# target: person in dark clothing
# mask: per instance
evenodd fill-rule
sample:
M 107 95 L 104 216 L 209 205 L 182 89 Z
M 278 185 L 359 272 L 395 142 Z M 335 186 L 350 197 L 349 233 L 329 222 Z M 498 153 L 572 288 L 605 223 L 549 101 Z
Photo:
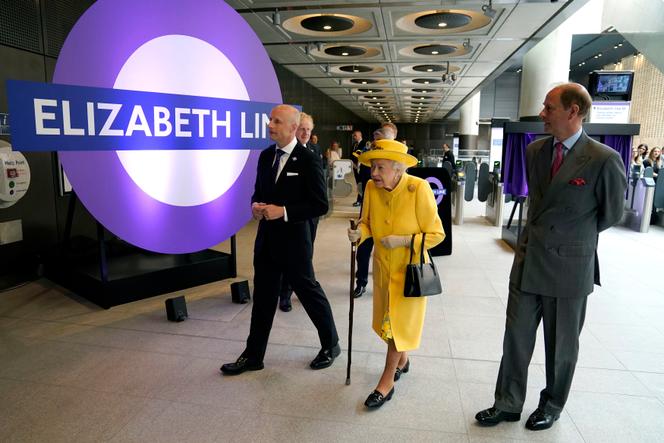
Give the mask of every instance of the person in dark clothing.
M 357 199 L 352 205 L 358 207 L 361 205 L 362 197 L 362 193 L 364 182 L 363 180 L 367 177 L 366 171 L 362 169 L 364 167 L 358 161 L 359 155 L 366 150 L 366 143 L 363 139 L 362 131 L 354 131 L 352 135 L 353 142 L 351 152 L 351 160 L 354 166 L 353 170 L 357 186 Z M 370 178 L 370 171 L 369 176 Z
M 450 147 L 447 143 L 443 143 L 443 154 L 442 161 L 443 163 L 447 161 L 454 167 L 455 163 L 455 158 L 453 153 Z
M 300 124 L 296 133 L 296 137 L 299 143 L 311 151 L 320 159 L 323 170 L 323 176 L 327 178 L 327 161 L 323 156 L 318 145 L 311 144 L 311 134 L 314 127 L 313 117 L 303 112 L 300 115 Z M 292 306 L 291 299 L 293 291 L 286 279 L 282 279 L 279 307 L 283 312 L 288 312 L 292 310 Z M 318 222 L 318 216 L 309 220 L 311 233 L 311 242 L 313 247 L 316 235 Z
M 356 279 L 356 286 L 352 295 L 356 298 L 360 298 L 366 291 L 366 287 L 368 282 L 368 274 L 369 264 L 374 244 L 373 238 L 368 238 L 358 246 L 356 257 L 357 264 Z M 397 129 L 395 125 L 391 123 L 384 123 L 380 129 L 376 130 L 373 134 L 374 141 L 384 139 L 395 140 L 397 133 Z M 370 168 L 368 168 L 370 174 Z

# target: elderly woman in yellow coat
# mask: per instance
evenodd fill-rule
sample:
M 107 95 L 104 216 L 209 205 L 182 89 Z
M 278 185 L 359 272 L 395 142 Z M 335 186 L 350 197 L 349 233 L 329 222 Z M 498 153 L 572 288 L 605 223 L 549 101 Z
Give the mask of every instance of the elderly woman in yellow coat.
M 362 154 L 358 159 L 362 164 L 371 167 L 371 180 L 366 185 L 360 222 L 357 230 L 349 229 L 348 236 L 351 241 L 364 240 L 373 236 L 375 246 L 373 257 L 373 329 L 387 344 L 387 353 L 384 371 L 375 390 L 370 394 L 364 404 L 369 408 L 378 408 L 394 394 L 394 382 L 409 370 L 410 363 L 406 352 L 419 348 L 427 302 L 426 297 L 404 297 L 405 272 L 410 256 L 411 236 L 415 234 L 413 263 L 420 261 L 419 255 L 423 234 L 425 239 L 425 248 L 430 248 L 441 242 L 445 236 L 431 187 L 425 180 L 408 175 L 404 170 L 417 164 L 417 159 L 407 153 L 407 146 L 394 140 L 380 140 L 373 143 L 372 149 Z

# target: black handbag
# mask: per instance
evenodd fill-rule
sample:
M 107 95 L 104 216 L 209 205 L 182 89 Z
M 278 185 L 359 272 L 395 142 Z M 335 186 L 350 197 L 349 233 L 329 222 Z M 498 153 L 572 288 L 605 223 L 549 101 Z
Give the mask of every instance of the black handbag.
M 428 249 L 427 250 L 430 260 L 429 264 L 424 262 L 424 254 L 425 234 L 423 232 L 420 259 L 420 264 L 412 264 L 412 260 L 414 251 L 414 244 L 415 234 L 412 235 L 410 247 L 410 258 L 406 270 L 404 293 L 405 297 L 418 297 L 435 295 L 442 293 L 442 287 L 436 267 Z

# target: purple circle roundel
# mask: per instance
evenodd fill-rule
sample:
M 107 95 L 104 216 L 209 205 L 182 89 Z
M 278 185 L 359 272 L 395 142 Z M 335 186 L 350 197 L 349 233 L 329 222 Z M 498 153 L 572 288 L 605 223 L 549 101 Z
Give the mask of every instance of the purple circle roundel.
M 53 81 L 58 84 L 139 90 L 237 99 L 280 104 L 282 99 L 274 68 L 262 44 L 246 21 L 232 8 L 220 0 L 100 0 L 91 6 L 70 32 L 58 58 Z M 188 253 L 211 247 L 231 236 L 247 223 L 251 216 L 250 205 L 259 151 L 151 151 L 147 150 L 128 154 L 118 151 L 59 151 L 59 157 L 76 194 L 93 216 L 112 232 L 128 242 L 145 249 L 163 253 Z

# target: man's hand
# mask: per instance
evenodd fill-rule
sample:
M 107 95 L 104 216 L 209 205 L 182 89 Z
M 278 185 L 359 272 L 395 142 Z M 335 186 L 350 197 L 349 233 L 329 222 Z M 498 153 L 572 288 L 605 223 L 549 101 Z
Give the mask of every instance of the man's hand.
M 393 249 L 399 247 L 410 247 L 411 236 L 395 235 L 389 235 L 384 237 L 380 240 L 383 246 L 388 249 Z
M 258 202 L 254 202 L 251 207 L 252 211 L 252 216 L 255 220 L 259 220 L 263 218 L 264 216 L 264 210 L 265 206 L 268 206 L 264 203 Z
M 275 220 L 284 217 L 284 206 L 279 206 L 268 204 L 263 206 L 263 218 L 267 220 Z
M 361 237 L 361 233 L 359 229 L 356 229 L 348 228 L 347 232 L 348 234 L 348 238 L 352 243 L 356 243 Z

